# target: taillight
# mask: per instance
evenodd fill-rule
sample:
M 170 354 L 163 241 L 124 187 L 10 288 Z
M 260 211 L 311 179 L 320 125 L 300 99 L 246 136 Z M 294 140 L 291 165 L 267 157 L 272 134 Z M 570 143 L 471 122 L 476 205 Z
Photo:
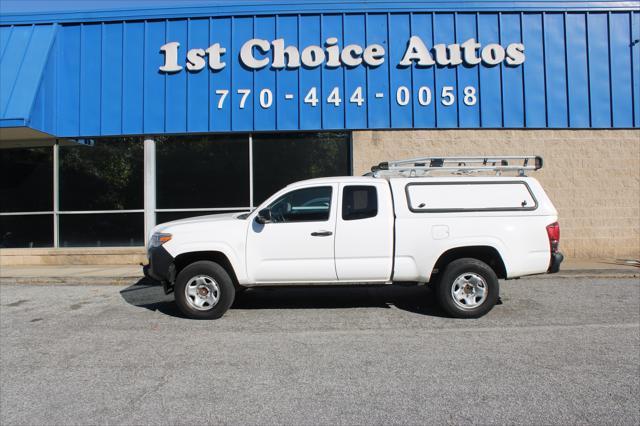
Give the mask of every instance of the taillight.
M 557 253 L 558 249 L 560 237 L 560 226 L 558 222 L 554 222 L 546 227 L 550 245 L 551 253 Z

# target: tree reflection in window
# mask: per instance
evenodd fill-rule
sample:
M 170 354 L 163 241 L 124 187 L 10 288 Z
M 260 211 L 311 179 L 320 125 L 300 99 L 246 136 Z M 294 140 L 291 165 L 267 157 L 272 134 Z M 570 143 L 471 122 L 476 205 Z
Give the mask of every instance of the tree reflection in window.
M 350 138 L 348 132 L 310 132 L 308 133 L 258 134 L 253 135 L 254 181 L 254 203 L 258 205 L 278 190 L 291 183 L 301 180 L 320 177 L 349 175 L 351 171 L 350 148 Z
M 142 209 L 144 194 L 144 167 L 143 144 L 139 137 L 124 137 L 122 138 L 107 138 L 88 140 L 83 144 L 61 141 L 59 149 L 60 210 L 67 211 Z

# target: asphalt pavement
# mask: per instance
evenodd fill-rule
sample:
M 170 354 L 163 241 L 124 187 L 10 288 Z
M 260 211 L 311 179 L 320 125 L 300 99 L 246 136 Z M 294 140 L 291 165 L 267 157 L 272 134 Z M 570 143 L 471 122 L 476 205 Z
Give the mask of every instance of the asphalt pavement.
M 0 424 L 314 424 L 640 424 L 640 280 L 634 278 L 546 277 L 501 282 L 502 304 L 479 320 L 456 320 L 443 317 L 426 287 L 295 288 L 247 290 L 220 321 L 184 320 L 161 288 L 143 282 L 131 286 L 0 285 Z

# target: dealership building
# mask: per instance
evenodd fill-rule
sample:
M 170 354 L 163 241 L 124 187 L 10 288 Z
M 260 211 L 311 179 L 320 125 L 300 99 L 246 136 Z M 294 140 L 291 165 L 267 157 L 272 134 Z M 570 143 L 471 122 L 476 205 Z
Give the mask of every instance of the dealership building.
M 77 2 L 78 9 L 37 10 L 0 10 L 0 260 L 3 264 L 99 261 L 110 257 L 134 261 L 143 256 L 146 234 L 156 224 L 190 216 L 253 209 L 282 186 L 301 179 L 334 175 L 362 175 L 378 162 L 424 156 L 542 155 L 545 167 L 535 174 L 558 209 L 562 232 L 562 249 L 569 258 L 640 258 L 640 15 L 638 1 L 398 1 L 316 1 L 239 1 L 132 2 Z

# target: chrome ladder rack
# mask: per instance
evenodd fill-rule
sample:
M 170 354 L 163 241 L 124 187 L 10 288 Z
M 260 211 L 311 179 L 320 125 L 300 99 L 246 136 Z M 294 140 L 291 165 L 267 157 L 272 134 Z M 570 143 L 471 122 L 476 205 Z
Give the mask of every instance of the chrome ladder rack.
M 495 172 L 497 176 L 505 172 L 517 172 L 518 176 L 525 176 L 525 171 L 530 170 L 535 171 L 541 169 L 544 161 L 541 156 L 478 156 L 456 157 L 422 157 L 404 160 L 382 162 L 372 167 L 370 175 L 377 177 L 392 176 L 416 177 L 429 176 L 431 172 L 446 172 L 459 175 L 481 172 Z

